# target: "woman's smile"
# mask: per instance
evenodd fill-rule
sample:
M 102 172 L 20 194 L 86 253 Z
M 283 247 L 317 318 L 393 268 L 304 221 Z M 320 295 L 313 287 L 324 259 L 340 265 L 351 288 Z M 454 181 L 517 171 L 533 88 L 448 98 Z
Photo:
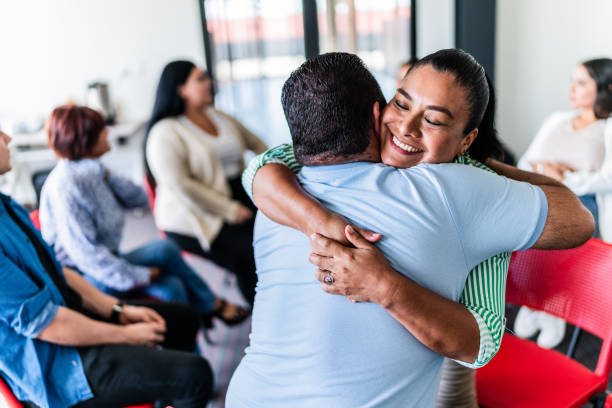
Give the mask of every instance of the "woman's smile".
M 423 149 L 403 141 L 398 137 L 393 135 L 390 139 L 390 143 L 392 148 L 402 154 L 414 154 L 423 153 Z

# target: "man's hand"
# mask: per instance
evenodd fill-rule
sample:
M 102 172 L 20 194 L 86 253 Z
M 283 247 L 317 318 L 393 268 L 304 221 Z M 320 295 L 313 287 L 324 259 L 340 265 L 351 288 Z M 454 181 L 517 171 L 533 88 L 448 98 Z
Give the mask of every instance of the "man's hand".
M 166 331 L 165 324 L 161 324 L 156 322 L 150 323 L 136 323 L 127 325 L 122 327 L 123 336 L 124 338 L 122 343 L 127 344 L 152 347 L 164 341 L 164 335 Z
M 309 257 L 309 261 L 319 268 L 316 273 L 317 279 L 322 282 L 322 289 L 327 293 L 347 296 L 351 301 L 372 302 L 385 306 L 391 299 L 393 288 L 391 283 L 393 276 L 397 274 L 382 253 L 371 243 L 366 240 L 349 225 L 345 225 L 345 238 L 354 248 L 350 248 L 319 234 L 311 235 L 311 246 L 312 252 Z M 327 284 L 324 279 L 329 272 L 334 278 L 333 284 Z
M 150 308 L 145 307 L 141 307 L 130 305 L 124 305 L 120 314 L 119 315 L 119 323 L 123 325 L 134 323 L 146 322 L 157 323 L 163 325 L 164 330 L 166 329 L 165 320 L 154 310 Z

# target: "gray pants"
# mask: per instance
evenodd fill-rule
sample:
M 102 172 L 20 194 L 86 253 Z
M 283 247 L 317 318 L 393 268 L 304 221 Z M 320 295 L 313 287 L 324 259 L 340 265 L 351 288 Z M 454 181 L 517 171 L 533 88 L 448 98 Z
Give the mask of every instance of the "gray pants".
M 443 365 L 441 379 L 436 404 L 436 408 L 478 408 L 475 384 L 475 370 L 460 365 L 449 359 L 445 359 Z

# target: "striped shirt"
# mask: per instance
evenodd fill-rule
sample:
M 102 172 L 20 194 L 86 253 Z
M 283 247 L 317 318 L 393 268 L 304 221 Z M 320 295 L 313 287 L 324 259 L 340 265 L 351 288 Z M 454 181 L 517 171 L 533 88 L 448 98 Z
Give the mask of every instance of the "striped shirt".
M 461 364 L 473 368 L 483 367 L 499 350 L 505 326 L 505 290 L 507 274 L 511 253 L 502 253 L 491 258 L 474 267 L 469 273 L 459 302 L 471 312 L 477 322 L 480 334 L 480 343 L 478 355 L 473 364 L 457 361 Z M 242 175 L 242 180 L 245 190 L 252 199 L 252 185 L 255 175 L 259 168 L 266 164 L 276 163 L 288 166 L 296 175 L 302 167 L 295 158 L 291 144 L 282 144 L 263 153 L 252 159 Z M 492 172 L 487 166 L 467 156 L 463 156 L 456 158 L 455 162 L 472 166 Z

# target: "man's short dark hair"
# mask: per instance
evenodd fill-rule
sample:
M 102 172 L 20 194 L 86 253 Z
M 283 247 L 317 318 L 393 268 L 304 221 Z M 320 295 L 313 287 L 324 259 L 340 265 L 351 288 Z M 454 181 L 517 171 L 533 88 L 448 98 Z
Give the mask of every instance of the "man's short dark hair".
M 326 53 L 308 60 L 292 73 L 283 86 L 281 101 L 293 140 L 293 145 L 296 158 L 301 164 L 313 164 L 327 159 L 363 153 L 369 145 L 373 126 L 372 106 L 375 102 L 379 102 L 381 110 L 386 103 L 379 85 L 373 76 L 358 56 L 347 53 Z

